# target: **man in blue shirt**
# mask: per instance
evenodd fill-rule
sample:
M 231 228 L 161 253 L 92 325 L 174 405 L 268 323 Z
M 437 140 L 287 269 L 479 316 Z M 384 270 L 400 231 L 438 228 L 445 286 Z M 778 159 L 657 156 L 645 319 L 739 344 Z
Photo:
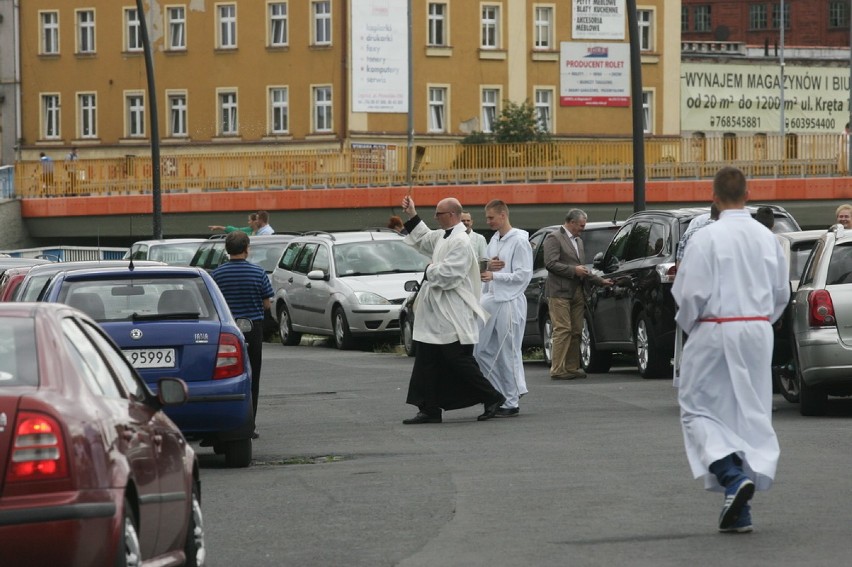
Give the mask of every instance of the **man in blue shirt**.
M 226 251 L 230 260 L 213 271 L 212 276 L 222 293 L 235 319 L 249 319 L 253 325 L 251 331 L 245 333 L 252 378 L 252 390 L 254 414 L 256 418 L 262 357 L 263 327 L 264 311 L 270 309 L 273 292 L 270 282 L 263 268 L 247 261 L 249 242 L 249 236 L 240 230 L 228 234 L 225 240 Z M 253 438 L 260 436 L 255 429 Z

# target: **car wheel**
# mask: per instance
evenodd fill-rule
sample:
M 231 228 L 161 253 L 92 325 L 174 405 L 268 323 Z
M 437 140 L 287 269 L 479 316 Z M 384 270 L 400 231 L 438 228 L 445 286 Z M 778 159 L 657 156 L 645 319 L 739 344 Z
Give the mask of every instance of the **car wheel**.
M 200 492 L 197 481 L 193 481 L 192 500 L 188 523 L 185 550 L 186 562 L 184 567 L 201 567 L 205 565 L 206 557 L 206 551 L 205 536 L 202 511 L 200 501 Z
M 541 329 L 540 329 L 542 340 L 542 348 L 544 361 L 548 366 L 552 366 L 552 333 L 553 329 L 551 320 L 548 311 L 542 315 Z
M 413 339 L 413 323 L 410 318 L 406 318 L 403 322 L 401 328 L 401 342 L 407 356 L 412 357 L 416 355 L 416 345 Z
M 227 466 L 233 468 L 244 468 L 250 465 L 252 458 L 252 443 L 251 439 L 242 439 L 228 442 L 225 451 L 225 461 Z
M 278 315 L 278 320 L 280 340 L 283 345 L 288 346 L 293 346 L 298 345 L 301 339 L 301 333 L 297 333 L 293 331 L 289 311 L 285 305 L 283 305 L 279 308 Z
M 584 370 L 591 373 L 604 373 L 610 370 L 612 363 L 612 353 L 599 351 L 595 345 L 594 336 L 591 330 L 590 322 L 588 317 L 584 317 L 584 323 L 581 335 L 581 363 Z
M 651 331 L 651 326 L 644 312 L 641 312 L 637 319 L 634 330 L 634 342 L 636 350 L 636 357 L 639 373 L 644 379 L 661 377 L 659 378 L 671 377 L 671 371 L 670 360 L 666 359 L 660 352 L 656 344 L 656 340 Z
M 827 399 L 827 395 L 824 389 L 808 386 L 803 380 L 799 379 L 799 390 L 800 412 L 801 416 L 820 416 L 825 414 Z
M 349 329 L 348 322 L 342 308 L 338 306 L 335 309 L 333 315 L 333 324 L 334 340 L 336 348 L 340 350 L 350 350 L 353 346 L 354 340 Z
M 117 567 L 140 567 L 142 564 L 141 548 L 138 533 L 137 522 L 134 511 L 129 500 L 125 497 L 123 506 L 124 512 L 123 511 L 124 520 L 117 551 L 116 564 Z
M 778 388 L 781 394 L 788 402 L 797 403 L 800 401 L 800 393 L 798 372 L 794 370 L 791 371 L 788 365 L 784 367 L 773 368 L 773 372 L 777 381 Z

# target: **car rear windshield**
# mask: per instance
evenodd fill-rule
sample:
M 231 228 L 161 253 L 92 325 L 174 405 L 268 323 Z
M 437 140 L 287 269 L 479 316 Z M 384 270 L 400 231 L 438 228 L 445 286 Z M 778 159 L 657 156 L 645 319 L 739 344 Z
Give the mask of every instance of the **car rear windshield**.
M 38 366 L 36 354 L 36 343 L 33 319 L 16 317 L 0 317 L 0 388 L 13 386 L 30 385 L 34 386 L 38 384 Z
M 826 281 L 826 285 L 832 285 L 852 283 L 852 243 L 845 243 L 835 246 L 830 259 Z
M 424 270 L 429 261 L 428 258 L 400 240 L 379 240 L 342 244 L 334 246 L 334 260 L 338 276 L 371 275 L 386 273 L 399 273 L 420 272 Z
M 798 243 L 791 246 L 790 267 L 790 280 L 796 280 L 800 279 L 806 262 L 816 244 L 816 240 L 812 241 Z
M 136 278 L 130 279 L 70 281 L 64 283 L 59 295 L 59 301 L 80 309 L 98 322 L 148 319 L 187 319 L 218 320 L 218 315 L 204 281 L 200 278 Z

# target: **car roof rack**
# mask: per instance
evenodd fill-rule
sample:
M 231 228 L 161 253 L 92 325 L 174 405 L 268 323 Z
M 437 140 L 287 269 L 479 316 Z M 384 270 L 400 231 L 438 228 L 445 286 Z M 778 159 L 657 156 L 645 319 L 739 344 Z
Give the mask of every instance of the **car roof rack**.
M 303 236 L 325 236 L 329 237 L 332 241 L 336 240 L 333 234 L 325 231 L 315 230 L 317 231 L 307 231 L 303 233 Z

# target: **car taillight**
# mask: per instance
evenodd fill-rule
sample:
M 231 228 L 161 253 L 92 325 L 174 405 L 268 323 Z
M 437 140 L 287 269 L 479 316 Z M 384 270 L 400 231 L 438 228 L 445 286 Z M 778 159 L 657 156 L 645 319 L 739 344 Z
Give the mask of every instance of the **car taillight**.
M 219 343 L 216 361 L 216 366 L 213 377 L 214 380 L 236 377 L 243 373 L 244 369 L 244 362 L 242 345 L 239 339 L 236 335 L 229 333 L 221 333 L 219 339 Z
M 811 291 L 808 297 L 809 311 L 809 325 L 815 327 L 836 326 L 835 314 L 831 297 L 827 290 L 821 289 Z
M 657 265 L 656 268 L 657 273 L 659 276 L 661 283 L 673 283 L 676 275 L 677 267 L 675 263 L 663 263 Z
M 24 481 L 51 480 L 63 478 L 68 475 L 68 457 L 65 447 L 62 431 L 57 421 L 48 415 L 23 411 L 18 416 L 6 481 L 11 483 Z

